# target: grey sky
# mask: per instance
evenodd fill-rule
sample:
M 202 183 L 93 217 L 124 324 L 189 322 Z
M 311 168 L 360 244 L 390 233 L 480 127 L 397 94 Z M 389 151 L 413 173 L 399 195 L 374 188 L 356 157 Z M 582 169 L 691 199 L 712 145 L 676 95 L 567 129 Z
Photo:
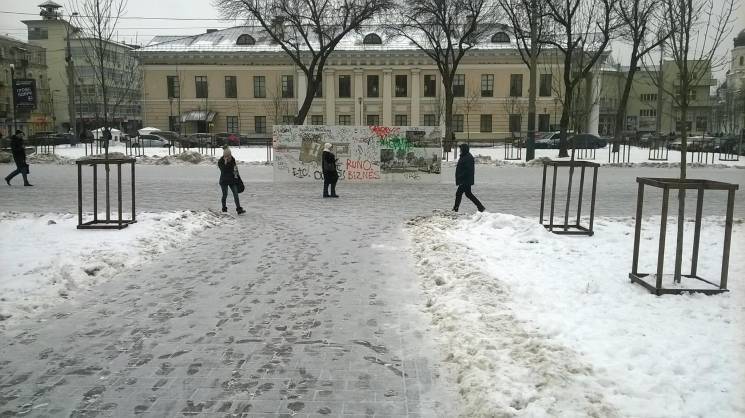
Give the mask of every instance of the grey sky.
M 119 36 L 124 42 L 141 44 L 147 41 L 155 35 L 189 35 L 203 32 L 208 28 L 223 28 L 233 26 L 241 22 L 212 20 L 158 20 L 126 19 L 119 24 Z M 127 0 L 127 17 L 151 17 L 193 19 L 218 19 L 218 14 L 209 0 Z M 26 41 L 26 26 L 20 21 L 30 19 L 37 19 L 39 10 L 37 6 L 44 0 L 4 0 L 0 6 L 0 34 L 7 35 Z M 719 53 L 728 54 L 732 46 L 732 38 L 745 28 L 745 6 L 740 6 L 735 12 L 731 31 Z M 614 58 L 624 64 L 627 60 L 627 48 L 618 42 L 612 45 Z M 68 0 L 57 0 L 60 5 L 68 6 Z M 724 71 L 720 71 L 715 75 L 722 80 Z M 742 1 L 735 0 L 736 7 Z M 70 13 L 66 6 L 63 12 Z M 720 4 L 723 0 L 712 0 Z M 28 13 L 29 15 L 7 13 Z

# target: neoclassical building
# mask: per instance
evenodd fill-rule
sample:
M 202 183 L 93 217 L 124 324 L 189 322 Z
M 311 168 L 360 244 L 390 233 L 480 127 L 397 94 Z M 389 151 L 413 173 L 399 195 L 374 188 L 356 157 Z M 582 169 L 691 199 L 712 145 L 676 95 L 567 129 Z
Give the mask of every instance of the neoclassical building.
M 235 27 L 186 37 L 158 36 L 138 51 L 143 75 L 143 125 L 185 133 L 208 132 L 229 132 L 268 137 L 274 124 L 291 123 L 292 117 L 305 98 L 306 78 L 285 54 L 259 27 Z M 363 33 L 352 33 L 337 46 L 325 67 L 321 91 L 316 95 L 305 124 L 431 126 L 443 124 L 444 102 L 443 87 L 435 63 L 407 40 L 400 38 L 387 38 L 382 31 L 369 30 Z M 455 84 L 454 127 L 460 139 L 499 139 L 527 132 L 528 69 L 521 60 L 513 36 L 506 30 L 497 29 L 488 39 L 467 53 L 460 65 Z M 538 78 L 537 127 L 540 132 L 557 129 L 561 112 L 560 60 L 545 52 Z M 597 132 L 599 107 L 596 99 L 587 113 L 583 131 Z M 599 84 L 588 80 L 588 87 Z
M 731 51 L 730 61 L 726 76 L 726 80 L 717 90 L 717 105 L 714 118 L 717 125 L 717 130 L 723 132 L 733 134 L 737 134 L 745 132 L 745 28 L 733 40 L 733 47 Z

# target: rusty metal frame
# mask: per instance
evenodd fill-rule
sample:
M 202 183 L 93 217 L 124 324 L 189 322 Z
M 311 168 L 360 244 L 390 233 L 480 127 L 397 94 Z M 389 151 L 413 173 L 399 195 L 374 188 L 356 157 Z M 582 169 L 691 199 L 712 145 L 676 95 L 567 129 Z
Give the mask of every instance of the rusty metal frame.
M 519 139 L 506 139 L 504 142 L 504 160 L 522 160 L 522 150 Z
M 667 140 L 653 140 L 649 147 L 648 152 L 648 160 L 653 161 L 668 161 L 669 154 L 669 150 L 667 147 Z
M 544 161 L 543 169 L 541 199 L 539 220 L 541 225 L 553 233 L 567 235 L 580 235 L 593 236 L 594 217 L 597 185 L 597 175 L 600 164 L 592 162 L 574 160 L 576 161 Z M 554 218 L 556 203 L 556 188 L 558 169 L 560 167 L 568 167 L 570 172 L 567 190 L 567 196 L 565 205 L 564 222 L 560 224 L 554 224 Z M 581 216 L 585 179 L 586 168 L 593 168 L 589 223 L 588 227 L 581 224 Z M 579 168 L 580 172 L 579 191 L 577 201 L 577 209 L 575 222 L 570 224 L 569 216 L 572 194 L 572 179 L 575 168 Z M 553 172 L 551 189 L 550 212 L 548 219 L 548 224 L 544 223 L 544 219 L 546 192 L 546 186 L 547 170 L 548 166 L 553 166 Z
M 91 158 L 85 159 L 77 160 L 78 204 L 78 222 L 77 229 L 122 229 L 136 222 L 135 199 L 135 158 L 129 158 L 101 159 Z M 110 166 L 115 164 L 117 168 L 117 219 L 111 219 L 110 208 L 110 203 L 108 200 L 108 185 L 107 183 L 106 206 L 106 214 L 105 219 L 98 219 L 98 165 Z M 83 165 L 88 165 L 92 167 L 93 175 L 93 220 L 83 222 L 83 180 L 82 169 Z M 122 164 L 131 164 L 131 219 L 123 219 L 122 182 Z
M 697 179 L 659 178 L 653 178 L 637 177 L 638 188 L 632 266 L 629 276 L 632 283 L 637 283 L 656 295 L 669 294 L 695 293 L 716 294 L 728 291 L 727 286 L 729 261 L 732 233 L 735 191 L 740 187 L 736 184 Z M 694 237 L 691 260 L 691 272 L 680 276 L 695 279 L 701 282 L 701 287 L 693 288 L 676 287 L 672 288 L 663 286 L 663 279 L 671 277 L 676 280 L 673 274 L 664 274 L 665 242 L 670 190 L 678 190 L 682 189 L 693 189 L 698 191 L 697 198 Z M 726 210 L 724 243 L 720 279 L 718 284 L 700 277 L 697 273 L 704 194 L 704 190 L 718 190 L 727 191 L 728 195 Z M 644 193 L 644 186 L 661 188 L 663 192 L 657 260 L 656 273 L 640 273 L 638 268 L 643 211 Z

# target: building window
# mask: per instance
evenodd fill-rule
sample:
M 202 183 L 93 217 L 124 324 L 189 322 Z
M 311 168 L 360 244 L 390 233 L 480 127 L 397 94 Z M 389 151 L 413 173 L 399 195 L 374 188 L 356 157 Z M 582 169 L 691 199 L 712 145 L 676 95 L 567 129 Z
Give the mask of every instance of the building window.
M 255 41 L 253 37 L 247 34 L 242 34 L 237 38 L 236 45 L 254 45 Z
M 48 39 L 48 29 L 39 27 L 29 27 L 28 32 L 28 40 L 41 40 Z
M 509 127 L 510 133 L 517 133 L 521 132 L 521 115 L 519 114 L 513 114 L 509 115 Z
M 423 92 L 425 97 L 436 97 L 436 75 L 424 75 L 424 88 Z
M 650 102 L 656 102 L 657 100 L 657 94 L 641 94 L 641 101 Z
M 266 83 L 265 76 L 253 76 L 254 92 L 254 98 L 266 98 Z
M 481 97 L 493 97 L 494 75 L 492 74 L 481 74 Z
M 338 79 L 339 85 L 338 93 L 338 97 L 343 98 L 347 98 L 351 97 L 351 77 L 348 75 L 340 75 Z
M 254 117 L 255 127 L 255 133 L 266 133 L 267 128 L 266 121 L 266 116 L 256 116 Z
M 540 74 L 539 97 L 551 97 L 552 81 L 552 74 Z
M 452 119 L 453 127 L 453 131 L 456 132 L 464 132 L 464 115 L 460 114 L 455 114 L 457 115 L 453 115 L 453 121 Z
M 492 36 L 491 41 L 493 43 L 509 43 L 510 41 L 509 35 L 504 32 L 497 32 Z
M 453 84 L 452 89 L 454 97 L 465 97 L 465 74 L 456 74 L 453 79 Z
M 739 65 L 741 66 L 745 65 L 745 57 L 743 57 L 741 56 L 739 60 Z
M 281 75 L 281 92 L 282 98 L 294 98 L 294 77 L 291 75 Z
M 167 76 L 167 82 L 168 98 L 180 98 L 180 85 L 178 76 Z
M 283 115 L 282 118 L 282 123 L 285 125 L 293 125 L 294 123 L 294 116 L 292 115 Z
M 656 110 L 654 109 L 640 109 L 640 113 L 639 116 L 642 117 L 656 117 Z
M 237 116 L 226 116 L 226 124 L 227 128 L 226 129 L 228 133 L 239 133 L 238 118 Z
M 697 116 L 696 119 L 696 130 L 699 131 L 704 132 L 707 130 L 707 126 L 708 118 L 705 116 Z
M 395 75 L 395 97 L 407 97 L 408 93 L 407 92 L 407 75 Z
M 424 114 L 423 117 L 423 125 L 426 126 L 436 126 L 436 118 L 434 114 Z
M 237 81 L 236 76 L 225 76 L 225 98 L 237 98 Z
M 398 114 L 394 116 L 394 125 L 397 126 L 408 126 L 408 115 L 404 114 Z
M 208 92 L 207 77 L 205 76 L 195 76 L 196 98 L 208 98 Z
M 366 122 L 368 126 L 379 126 L 380 124 L 380 120 L 379 115 L 375 114 L 371 114 L 367 115 L 367 120 Z
M 492 115 L 490 114 L 484 114 L 480 115 L 480 132 L 484 133 L 488 132 L 492 132 Z
M 351 115 L 339 115 L 338 118 L 338 125 L 351 125 Z
M 550 129 L 550 114 L 539 114 L 538 117 L 538 131 L 541 132 L 548 132 Z
M 382 44 L 382 40 L 379 35 L 378 35 L 374 33 L 371 33 L 366 35 L 363 39 L 363 44 L 370 45 L 378 45 Z
M 379 97 L 379 79 L 378 75 L 367 75 L 367 97 L 375 98 Z
M 172 132 L 180 132 L 180 116 L 176 115 L 178 116 L 169 116 L 169 130 Z
M 323 125 L 323 115 L 311 115 L 311 125 Z
M 521 74 L 510 74 L 510 97 L 521 97 L 522 93 L 523 75 Z

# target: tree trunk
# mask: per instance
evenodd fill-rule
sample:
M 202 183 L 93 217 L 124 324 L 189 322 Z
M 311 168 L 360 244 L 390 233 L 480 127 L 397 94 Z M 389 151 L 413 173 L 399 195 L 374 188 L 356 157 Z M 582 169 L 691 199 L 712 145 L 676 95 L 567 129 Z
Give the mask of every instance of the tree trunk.
M 684 235 L 685 215 L 685 208 L 686 188 L 680 188 L 678 192 L 678 210 L 677 229 L 676 250 L 675 259 L 674 282 L 680 283 L 682 270 L 682 256 Z M 680 179 L 685 180 L 687 175 L 686 171 L 687 157 L 687 136 L 688 132 L 687 123 L 688 99 L 687 95 L 689 90 L 685 79 L 681 84 L 681 101 L 680 105 L 681 123 L 681 152 Z M 685 98 L 682 94 L 686 94 Z M 661 221 L 666 222 L 666 220 Z
M 537 68 L 537 54 L 535 48 L 535 43 L 533 43 L 533 39 L 531 39 L 531 49 L 529 83 L 528 121 L 527 127 L 528 133 L 526 148 L 526 162 L 535 159 L 535 137 L 536 129 L 535 124 L 536 120 L 536 98 Z M 531 33 L 532 38 L 535 31 L 534 24 Z
M 295 125 L 303 125 L 311 106 L 318 88 L 319 83 L 315 77 L 310 77 L 306 74 L 307 83 L 306 92 L 305 98 L 295 118 Z
M 449 145 L 452 147 L 456 145 L 455 135 L 453 131 L 453 108 L 454 98 L 450 88 L 446 87 L 445 90 L 445 137 L 447 141 L 450 141 Z
M 624 89 L 621 96 L 615 119 L 614 136 L 613 152 L 618 152 L 619 143 L 622 137 L 622 133 L 624 126 L 625 119 L 627 111 L 627 105 L 633 80 L 638 62 L 638 58 L 636 57 L 636 53 L 632 51 L 632 56 L 628 76 L 625 81 Z
M 568 157 L 568 146 L 567 135 L 570 119 L 570 104 L 573 99 L 573 93 L 571 88 L 567 87 L 565 95 L 565 102 L 562 108 L 562 115 L 560 121 L 560 142 L 559 157 Z

